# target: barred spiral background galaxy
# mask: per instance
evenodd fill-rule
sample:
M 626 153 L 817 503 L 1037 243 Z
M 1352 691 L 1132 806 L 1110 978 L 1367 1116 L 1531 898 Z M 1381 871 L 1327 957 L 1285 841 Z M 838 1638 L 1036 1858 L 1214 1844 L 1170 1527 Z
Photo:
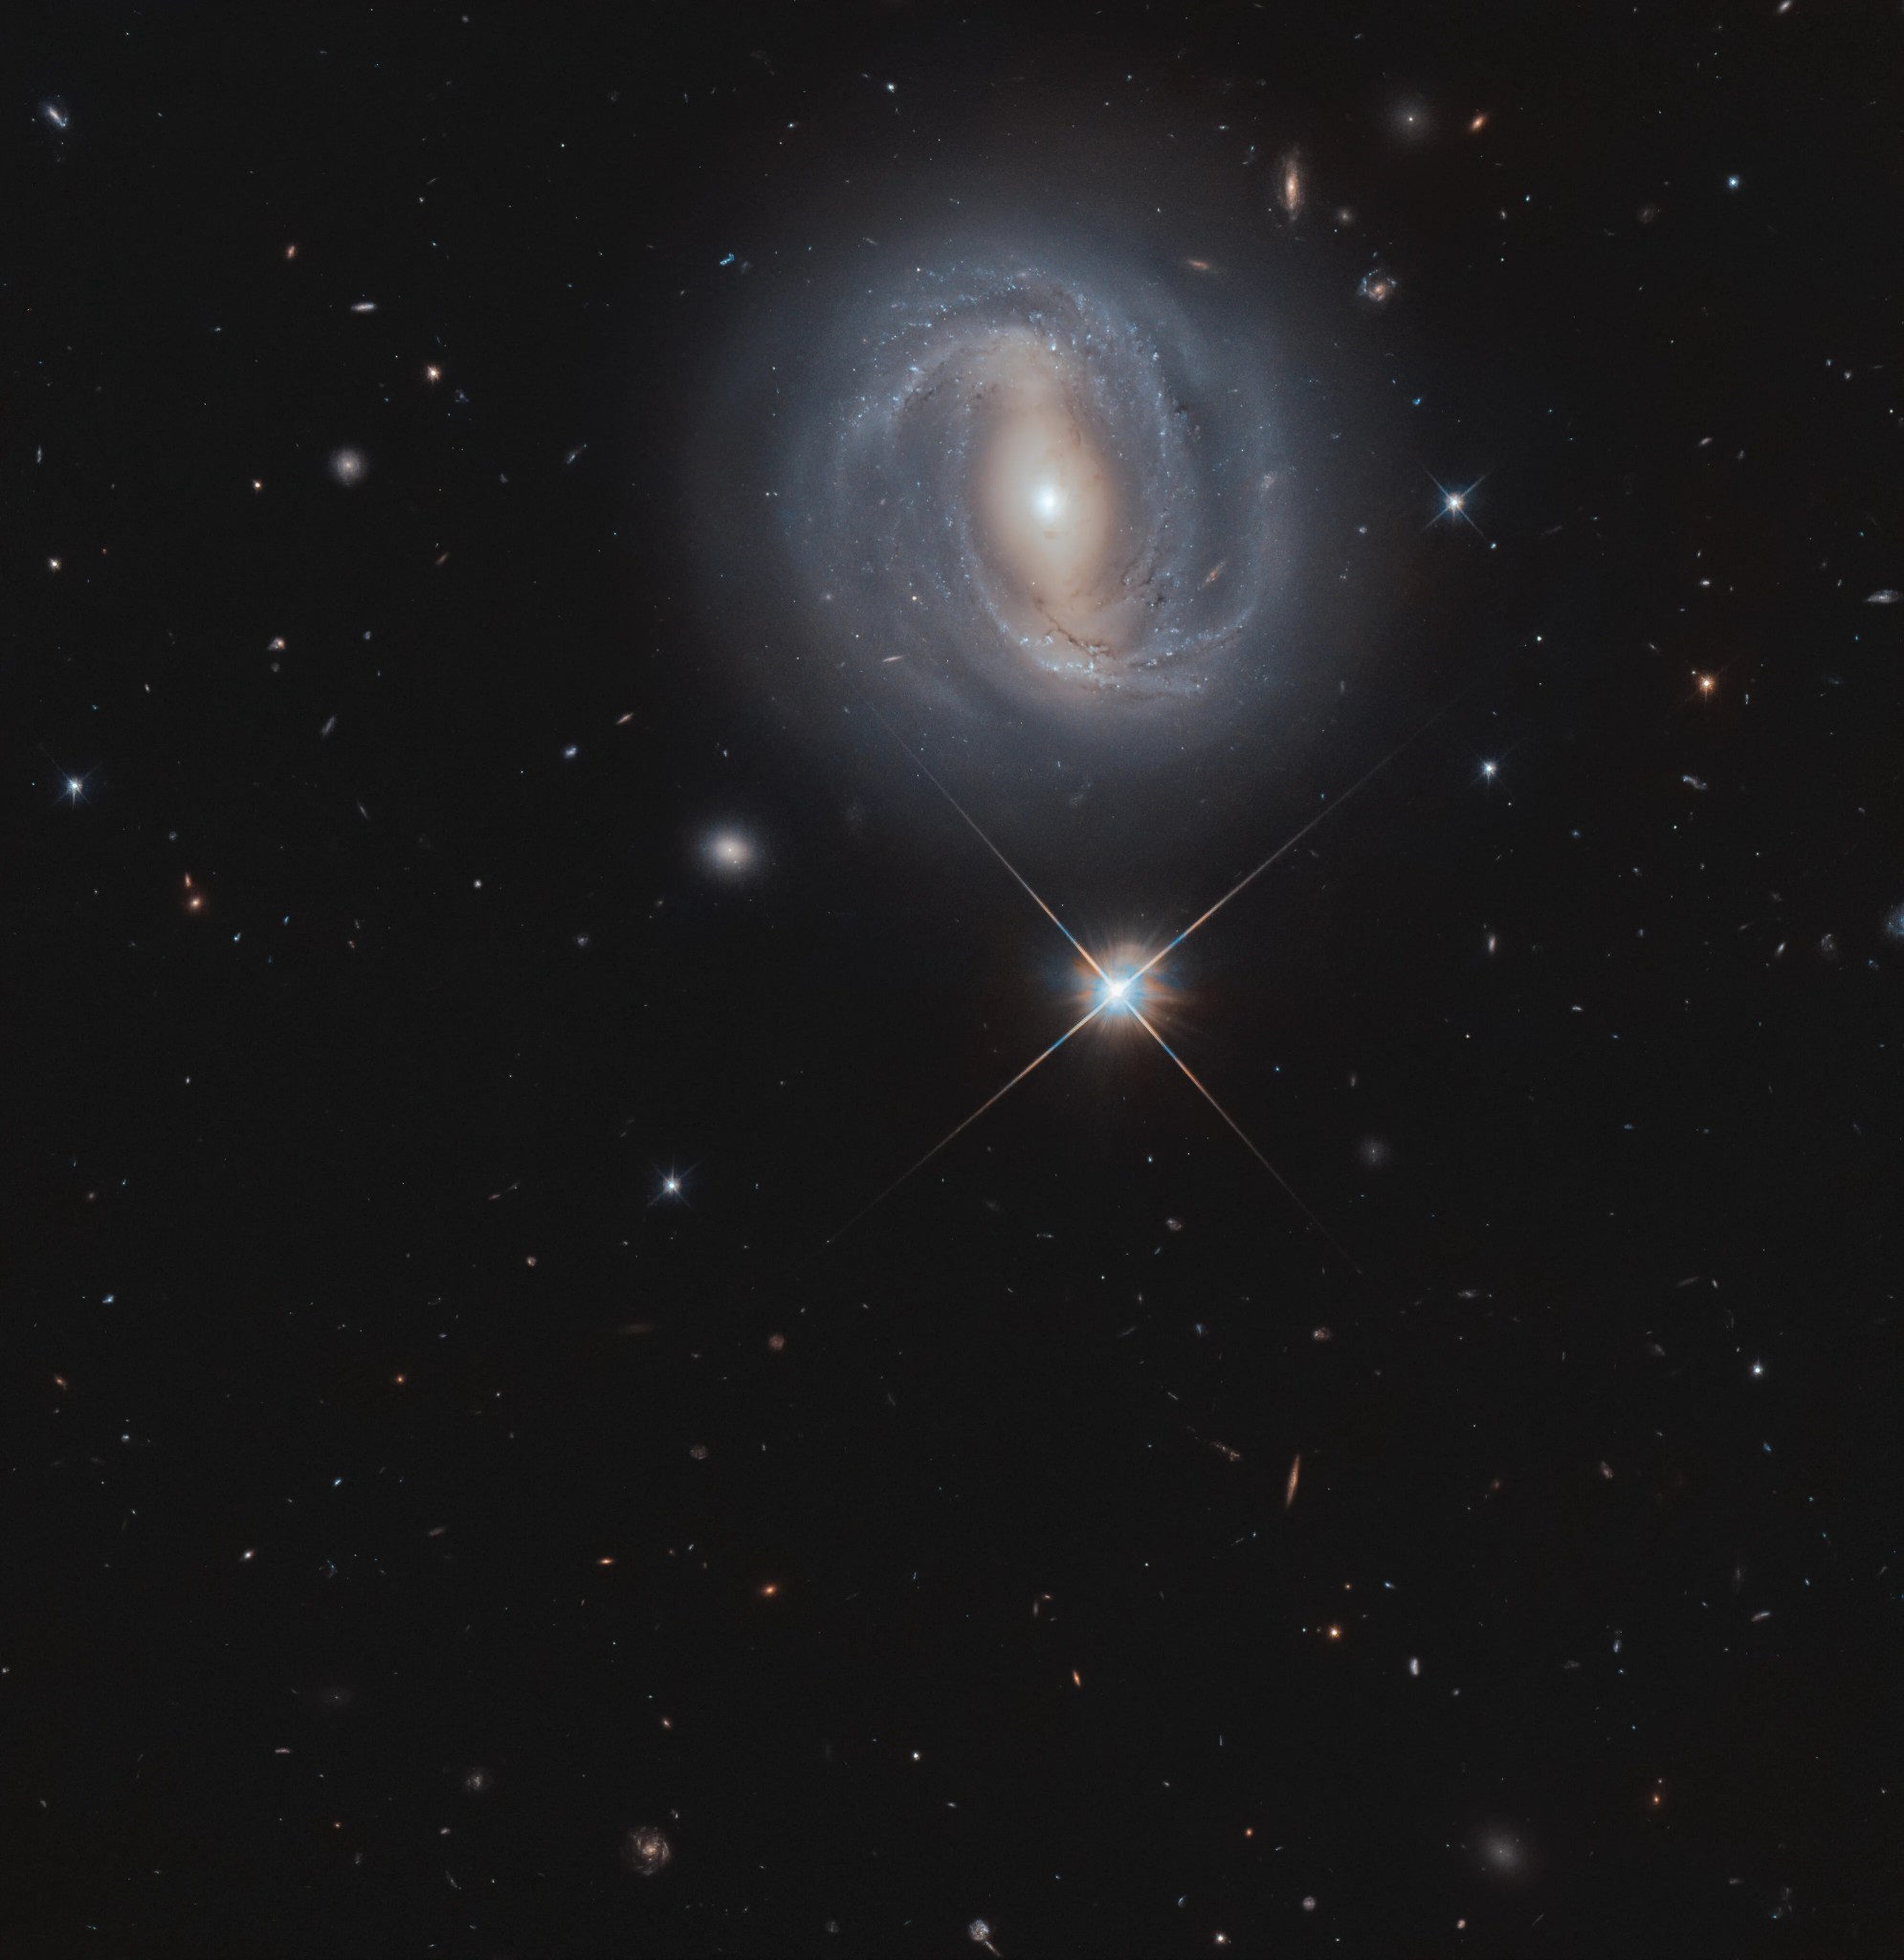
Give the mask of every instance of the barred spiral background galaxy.
M 1278 425 L 1273 326 L 1260 310 L 1260 283 L 1142 236 L 1011 218 L 953 234 L 855 239 L 785 301 L 768 299 L 725 393 L 725 425 L 709 441 L 720 495 L 708 501 L 719 582 L 771 589 L 779 620 L 766 657 L 772 688 L 811 664 L 839 669 L 852 684 L 909 689 L 915 704 L 1114 728 L 1196 720 L 1197 704 L 1260 670 L 1274 651 L 1274 601 L 1289 567 L 1293 483 L 1287 429 Z

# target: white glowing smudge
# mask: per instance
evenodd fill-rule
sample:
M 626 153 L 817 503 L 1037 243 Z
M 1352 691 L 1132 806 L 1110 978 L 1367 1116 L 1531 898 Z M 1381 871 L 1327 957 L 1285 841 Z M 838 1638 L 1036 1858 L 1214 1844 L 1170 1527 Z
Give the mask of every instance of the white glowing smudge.
M 707 833 L 700 846 L 703 861 L 714 871 L 731 877 L 741 877 L 757 870 L 763 854 L 757 841 L 745 832 L 734 827 L 720 827 Z

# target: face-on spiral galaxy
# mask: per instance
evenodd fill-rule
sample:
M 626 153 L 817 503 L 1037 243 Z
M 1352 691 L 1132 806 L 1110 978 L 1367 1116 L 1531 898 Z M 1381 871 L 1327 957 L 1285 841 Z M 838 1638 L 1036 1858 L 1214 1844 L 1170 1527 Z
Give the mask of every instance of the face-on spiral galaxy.
M 835 281 L 812 280 L 741 360 L 772 379 L 749 442 L 755 488 L 729 502 L 751 534 L 748 506 L 771 515 L 757 542 L 779 572 L 792 632 L 775 638 L 784 661 L 840 666 L 856 686 L 900 663 L 922 699 L 979 709 L 999 704 L 1097 722 L 1143 703 L 1196 702 L 1263 657 L 1274 638 L 1267 613 L 1286 549 L 1267 330 L 1209 265 L 1085 239 L 1029 238 L 1014 252 L 1001 224 L 985 238 L 883 247 L 864 241 Z M 721 552 L 753 548 L 728 525 L 720 531 Z

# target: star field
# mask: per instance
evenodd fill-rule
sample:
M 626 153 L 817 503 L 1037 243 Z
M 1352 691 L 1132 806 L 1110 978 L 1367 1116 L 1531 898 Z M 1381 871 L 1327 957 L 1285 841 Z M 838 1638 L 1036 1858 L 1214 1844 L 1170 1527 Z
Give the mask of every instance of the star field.
M 223 1955 L 1368 1953 L 1474 1956 L 1889 1952 L 1900 1936 L 1898 1151 L 1903 517 L 1896 462 L 1894 18 L 1770 0 L 1713 12 L 1115 8 L 1073 20 L 1001 8 L 78 10 L 15 24 L 4 424 L 10 1109 L 6 1302 L 8 1952 Z

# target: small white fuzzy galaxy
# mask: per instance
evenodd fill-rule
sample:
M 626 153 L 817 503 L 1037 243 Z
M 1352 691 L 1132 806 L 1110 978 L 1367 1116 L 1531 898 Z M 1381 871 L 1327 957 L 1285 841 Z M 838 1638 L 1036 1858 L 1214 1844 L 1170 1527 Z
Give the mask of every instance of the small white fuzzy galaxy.
M 858 239 L 832 278 L 813 277 L 792 306 L 775 309 L 737 366 L 771 375 L 771 403 L 749 421 L 752 499 L 770 523 L 717 525 L 720 555 L 758 550 L 798 626 L 798 644 L 778 657 L 840 669 L 854 686 L 903 690 L 921 708 L 1014 713 L 1124 735 L 1140 723 L 1195 724 L 1198 705 L 1273 657 L 1276 597 L 1289 565 L 1289 434 L 1277 422 L 1273 325 L 1255 305 L 1254 282 L 1225 277 L 1206 259 L 1110 242 L 1108 234 L 1011 219 L 930 238 Z

